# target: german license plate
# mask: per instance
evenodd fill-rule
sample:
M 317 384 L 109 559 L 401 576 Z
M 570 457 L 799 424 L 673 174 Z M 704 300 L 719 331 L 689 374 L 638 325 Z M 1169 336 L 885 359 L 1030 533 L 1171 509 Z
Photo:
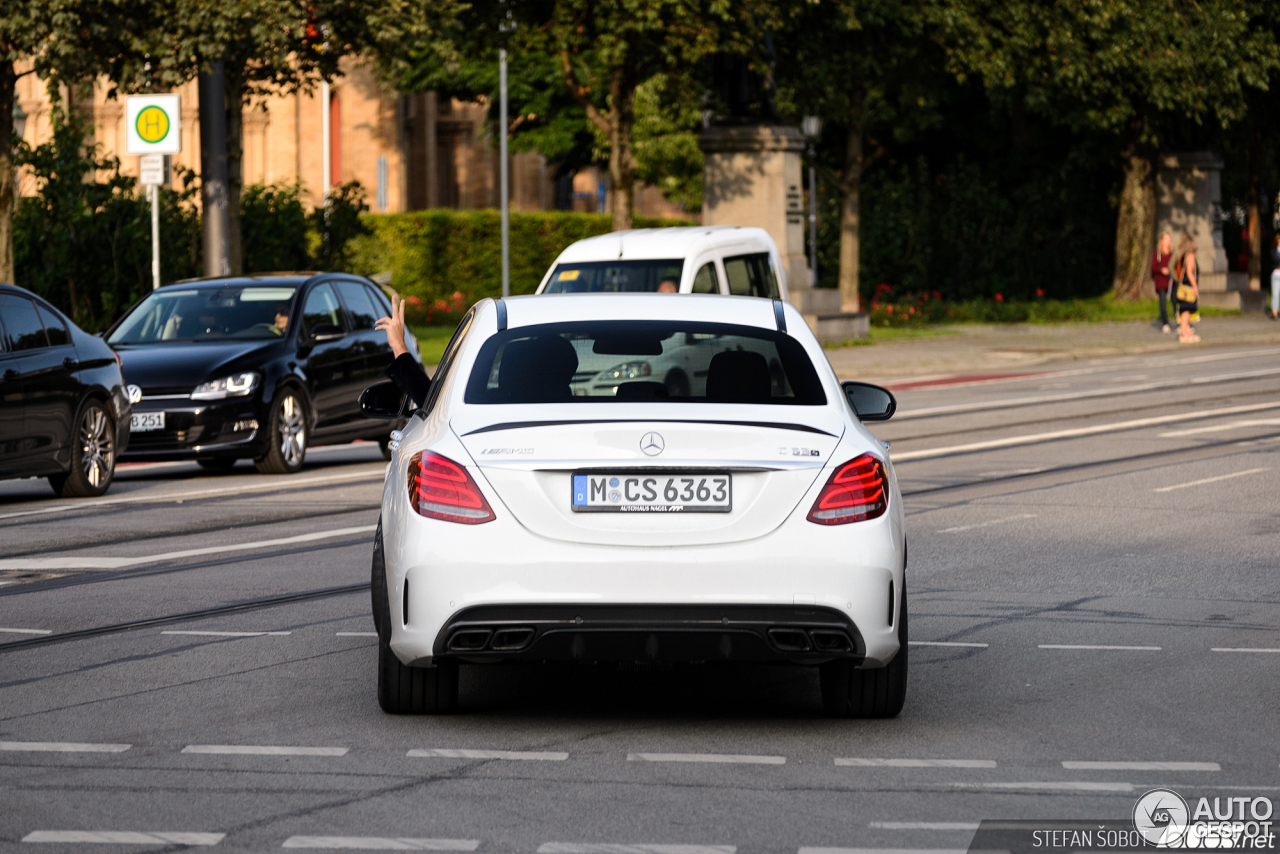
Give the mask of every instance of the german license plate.
M 142 432 L 165 429 L 165 412 L 135 413 L 131 414 L 131 432 Z
M 640 513 L 707 512 L 730 512 L 732 507 L 732 479 L 730 474 L 719 472 L 648 473 L 635 471 L 574 474 L 572 478 L 572 510 L 576 512 L 636 512 Z

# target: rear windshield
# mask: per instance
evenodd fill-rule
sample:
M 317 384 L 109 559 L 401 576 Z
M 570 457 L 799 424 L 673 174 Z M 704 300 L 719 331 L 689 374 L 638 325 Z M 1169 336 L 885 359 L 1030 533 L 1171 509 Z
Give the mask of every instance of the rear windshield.
M 565 263 L 557 266 L 543 292 L 548 293 L 627 292 L 678 292 L 684 263 L 682 258 L 661 260 L 611 261 L 605 262 Z
M 278 339 L 284 335 L 290 318 L 296 287 L 205 286 L 168 288 L 153 292 L 126 317 L 108 339 L 111 344 L 130 344 L 229 339 Z
M 738 325 L 660 321 L 597 321 L 538 325 L 507 330 L 488 339 L 481 349 L 467 385 L 465 400 L 468 404 L 545 403 L 583 403 L 617 401 L 822 405 L 827 402 L 817 372 L 801 344 L 783 333 Z

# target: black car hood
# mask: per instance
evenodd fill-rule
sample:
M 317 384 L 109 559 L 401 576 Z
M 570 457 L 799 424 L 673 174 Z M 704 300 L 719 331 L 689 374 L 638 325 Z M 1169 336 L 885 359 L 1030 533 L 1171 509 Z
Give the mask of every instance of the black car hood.
M 115 345 L 122 362 L 125 383 L 136 385 L 148 392 L 161 390 L 186 393 L 199 384 L 240 371 L 257 370 L 281 348 L 283 341 L 233 341 L 154 344 L 148 345 Z

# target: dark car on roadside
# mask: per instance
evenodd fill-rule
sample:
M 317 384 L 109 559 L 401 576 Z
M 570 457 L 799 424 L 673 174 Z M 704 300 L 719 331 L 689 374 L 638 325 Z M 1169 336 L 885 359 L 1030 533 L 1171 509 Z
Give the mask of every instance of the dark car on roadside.
M 131 409 L 118 357 L 100 338 L 87 334 L 45 300 L 21 288 L 0 283 L 0 478 L 47 477 L 55 493 L 64 497 L 98 496 L 106 492 L 113 480 L 117 458 L 129 446 Z
M 358 398 L 365 387 L 379 381 L 394 357 L 384 333 L 374 329 L 376 319 L 392 312 L 386 295 L 369 280 L 346 273 L 296 273 L 185 280 L 160 287 L 131 307 L 104 336 L 120 357 L 133 403 L 129 460 L 193 459 L 208 469 L 230 468 L 239 459 L 253 459 L 259 472 L 281 474 L 300 470 L 308 447 L 376 439 L 386 455 L 389 435 L 398 423 L 363 418 Z

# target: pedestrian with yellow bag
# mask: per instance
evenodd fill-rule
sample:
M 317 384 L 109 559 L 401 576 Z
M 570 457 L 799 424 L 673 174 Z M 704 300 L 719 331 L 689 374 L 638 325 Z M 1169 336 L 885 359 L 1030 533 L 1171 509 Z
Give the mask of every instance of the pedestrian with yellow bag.
M 1195 343 L 1201 340 L 1191 327 L 1192 315 L 1198 313 L 1198 285 L 1199 271 L 1196 256 L 1196 241 L 1185 231 L 1181 238 L 1177 262 L 1174 269 L 1174 280 L 1177 284 L 1174 299 L 1180 324 L 1179 339 L 1180 343 Z

